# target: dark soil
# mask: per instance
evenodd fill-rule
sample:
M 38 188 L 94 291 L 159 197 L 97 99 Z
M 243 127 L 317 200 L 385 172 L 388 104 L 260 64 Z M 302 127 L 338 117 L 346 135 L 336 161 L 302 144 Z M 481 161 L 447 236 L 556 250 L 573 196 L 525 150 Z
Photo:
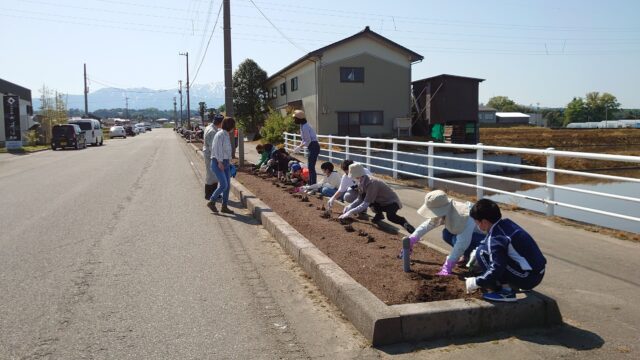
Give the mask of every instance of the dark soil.
M 454 299 L 474 297 L 478 298 L 479 294 L 466 295 L 464 281 L 465 270 L 461 268 L 453 269 L 456 275 L 444 277 L 436 275 L 445 259 L 444 255 L 421 244 L 415 245 L 411 261 L 412 272 L 404 273 L 401 260 L 397 258 L 401 245 L 402 234 L 393 226 L 383 221 L 380 227 L 372 224 L 367 216 L 340 222 L 337 218 L 342 210 L 338 204 L 330 213 L 324 206 L 325 200 L 297 193 L 291 193 L 293 186 L 262 174 L 253 173 L 249 168 L 240 169 L 238 180 L 336 263 L 358 282 L 364 286 L 385 303 L 389 305 Z

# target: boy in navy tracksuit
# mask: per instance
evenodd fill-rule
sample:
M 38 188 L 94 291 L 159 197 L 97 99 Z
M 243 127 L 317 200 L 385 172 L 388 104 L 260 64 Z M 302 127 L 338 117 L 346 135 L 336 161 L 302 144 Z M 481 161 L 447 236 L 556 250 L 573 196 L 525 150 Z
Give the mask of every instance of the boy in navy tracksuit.
M 496 203 L 487 199 L 481 199 L 470 209 L 470 215 L 474 220 L 479 229 L 488 234 L 476 249 L 475 258 L 481 273 L 478 277 L 466 278 L 466 286 L 468 293 L 480 288 L 491 290 L 482 297 L 487 300 L 512 302 L 517 300 L 513 289 L 531 290 L 541 282 L 544 276 L 546 264 L 546 260 L 533 238 L 521 227 L 509 219 L 502 219 L 500 209 Z

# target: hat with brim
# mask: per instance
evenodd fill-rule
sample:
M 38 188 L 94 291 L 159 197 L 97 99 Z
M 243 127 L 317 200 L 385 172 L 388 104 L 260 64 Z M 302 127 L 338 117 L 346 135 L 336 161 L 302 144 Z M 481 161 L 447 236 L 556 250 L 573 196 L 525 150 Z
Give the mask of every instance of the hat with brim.
M 417 212 L 422 216 L 426 218 L 441 217 L 447 215 L 447 214 L 451 208 L 451 201 L 448 197 L 446 193 L 440 190 L 436 190 L 430 192 L 426 194 L 424 204 L 419 208 Z
M 292 116 L 294 118 L 301 119 L 299 120 L 306 119 L 306 115 L 304 111 L 302 110 L 295 110 Z
M 460 234 L 464 231 L 466 225 L 469 218 L 469 207 L 466 203 L 455 201 L 451 201 L 451 206 L 448 213 L 445 216 L 445 228 L 455 235 Z
M 360 164 L 356 163 L 354 163 L 349 166 L 349 176 L 353 179 L 355 179 L 361 177 L 365 175 L 365 171 L 364 167 Z

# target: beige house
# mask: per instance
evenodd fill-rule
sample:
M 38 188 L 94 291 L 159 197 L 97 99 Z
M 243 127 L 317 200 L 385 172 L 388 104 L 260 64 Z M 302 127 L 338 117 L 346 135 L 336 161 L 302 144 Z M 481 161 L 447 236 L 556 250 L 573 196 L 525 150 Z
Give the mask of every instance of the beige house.
M 367 26 L 363 31 L 344 39 L 309 53 L 266 79 L 265 86 L 269 92 L 269 104 L 272 108 L 284 110 L 288 107 L 304 110 L 311 126 L 315 128 L 318 134 L 328 135 L 371 136 L 388 136 L 395 133 L 395 124 L 401 123 L 400 119 L 411 118 L 411 65 L 424 57 L 372 31 Z

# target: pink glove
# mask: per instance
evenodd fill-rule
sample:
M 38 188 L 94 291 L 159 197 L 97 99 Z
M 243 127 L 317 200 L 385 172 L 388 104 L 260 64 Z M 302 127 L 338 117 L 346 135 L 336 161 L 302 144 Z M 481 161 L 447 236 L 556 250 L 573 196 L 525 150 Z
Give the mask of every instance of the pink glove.
M 447 276 L 452 275 L 452 271 L 453 267 L 456 263 L 456 261 L 455 260 L 451 260 L 447 257 L 441 269 L 436 275 L 443 276 Z

